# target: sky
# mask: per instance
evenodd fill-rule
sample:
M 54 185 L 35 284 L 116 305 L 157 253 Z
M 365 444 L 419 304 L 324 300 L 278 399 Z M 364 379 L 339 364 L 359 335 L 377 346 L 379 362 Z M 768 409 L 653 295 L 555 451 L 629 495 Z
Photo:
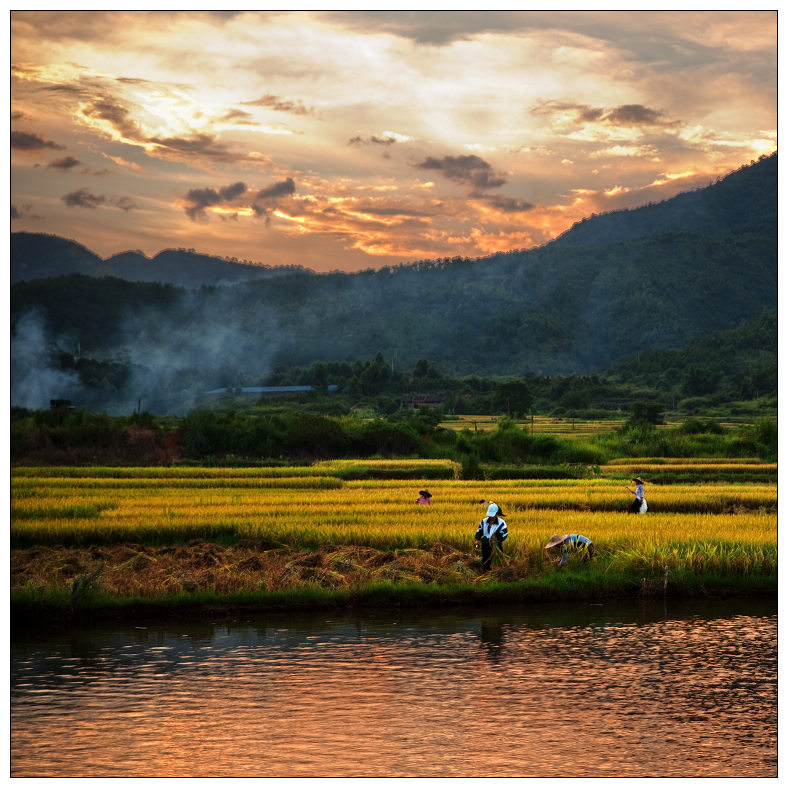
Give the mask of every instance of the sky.
M 427 259 L 480 256 L 543 245 L 591 214 L 639 206 L 703 186 L 777 149 L 777 11 L 159 11 L 19 11 L 10 13 L 10 95 L 11 231 L 48 232 L 78 241 L 102 257 L 137 249 L 150 257 L 170 247 L 270 265 L 301 265 L 317 271 L 355 271 Z

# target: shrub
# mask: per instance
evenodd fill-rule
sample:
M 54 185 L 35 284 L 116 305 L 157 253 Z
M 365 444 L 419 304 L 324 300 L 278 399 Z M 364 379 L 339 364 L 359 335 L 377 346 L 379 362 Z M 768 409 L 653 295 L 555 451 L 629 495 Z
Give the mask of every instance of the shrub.
M 382 455 L 382 456 L 405 455 L 416 453 L 420 446 L 420 439 L 415 429 L 407 424 L 394 424 L 377 419 L 369 422 L 353 422 L 348 429 L 348 451 L 359 456 Z

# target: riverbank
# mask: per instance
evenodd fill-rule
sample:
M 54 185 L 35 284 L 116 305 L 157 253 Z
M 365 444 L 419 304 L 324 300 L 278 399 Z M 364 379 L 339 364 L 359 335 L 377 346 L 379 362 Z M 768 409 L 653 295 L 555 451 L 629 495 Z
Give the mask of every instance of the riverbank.
M 277 547 L 247 540 L 228 547 L 195 539 L 186 545 L 160 547 L 132 544 L 80 548 L 40 547 L 12 550 L 11 622 L 13 627 L 76 625 L 87 622 L 151 620 L 189 615 L 219 618 L 262 612 L 397 608 L 404 609 L 558 601 L 590 601 L 674 598 L 715 598 L 777 595 L 777 573 L 689 570 L 683 566 L 656 569 L 612 561 L 610 556 L 597 556 L 589 565 L 577 560 L 561 570 L 550 564 L 530 565 L 524 560 L 504 562 L 481 574 L 478 555 L 436 542 L 429 550 L 414 549 L 384 550 L 348 545 L 309 550 Z

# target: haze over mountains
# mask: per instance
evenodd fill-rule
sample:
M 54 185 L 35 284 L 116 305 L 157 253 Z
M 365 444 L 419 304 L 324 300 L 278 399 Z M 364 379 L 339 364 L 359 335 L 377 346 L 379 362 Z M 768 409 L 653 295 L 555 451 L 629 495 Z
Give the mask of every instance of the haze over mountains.
M 259 385 L 274 366 L 371 358 L 378 351 L 403 370 L 424 357 L 448 374 L 514 378 L 526 374 L 584 374 L 600 372 L 642 351 L 683 347 L 695 339 L 758 319 L 764 309 L 777 309 L 777 153 L 738 170 L 714 184 L 655 205 L 590 217 L 547 245 L 474 259 L 438 259 L 352 274 L 319 274 L 297 267 L 282 268 L 211 257 L 186 250 L 167 250 L 150 259 L 138 252 L 125 252 L 104 260 L 73 241 L 46 235 L 14 233 L 11 240 L 13 403 L 36 408 L 75 384 L 53 360 L 53 349 L 103 360 L 122 359 L 131 371 L 124 391 L 115 391 L 118 401 L 145 395 L 163 403 L 185 401 L 189 394 L 231 384 Z

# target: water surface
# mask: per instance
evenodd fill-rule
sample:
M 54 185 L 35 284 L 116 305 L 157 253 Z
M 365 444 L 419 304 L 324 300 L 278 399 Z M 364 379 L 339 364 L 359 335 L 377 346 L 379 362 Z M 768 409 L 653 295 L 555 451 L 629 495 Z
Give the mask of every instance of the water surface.
M 17 777 L 466 777 L 777 776 L 777 604 L 771 601 L 684 604 L 521 606 L 420 614 L 384 612 L 359 616 L 278 616 L 222 622 L 198 621 L 73 632 L 47 636 L 14 635 L 11 648 L 11 775 Z

